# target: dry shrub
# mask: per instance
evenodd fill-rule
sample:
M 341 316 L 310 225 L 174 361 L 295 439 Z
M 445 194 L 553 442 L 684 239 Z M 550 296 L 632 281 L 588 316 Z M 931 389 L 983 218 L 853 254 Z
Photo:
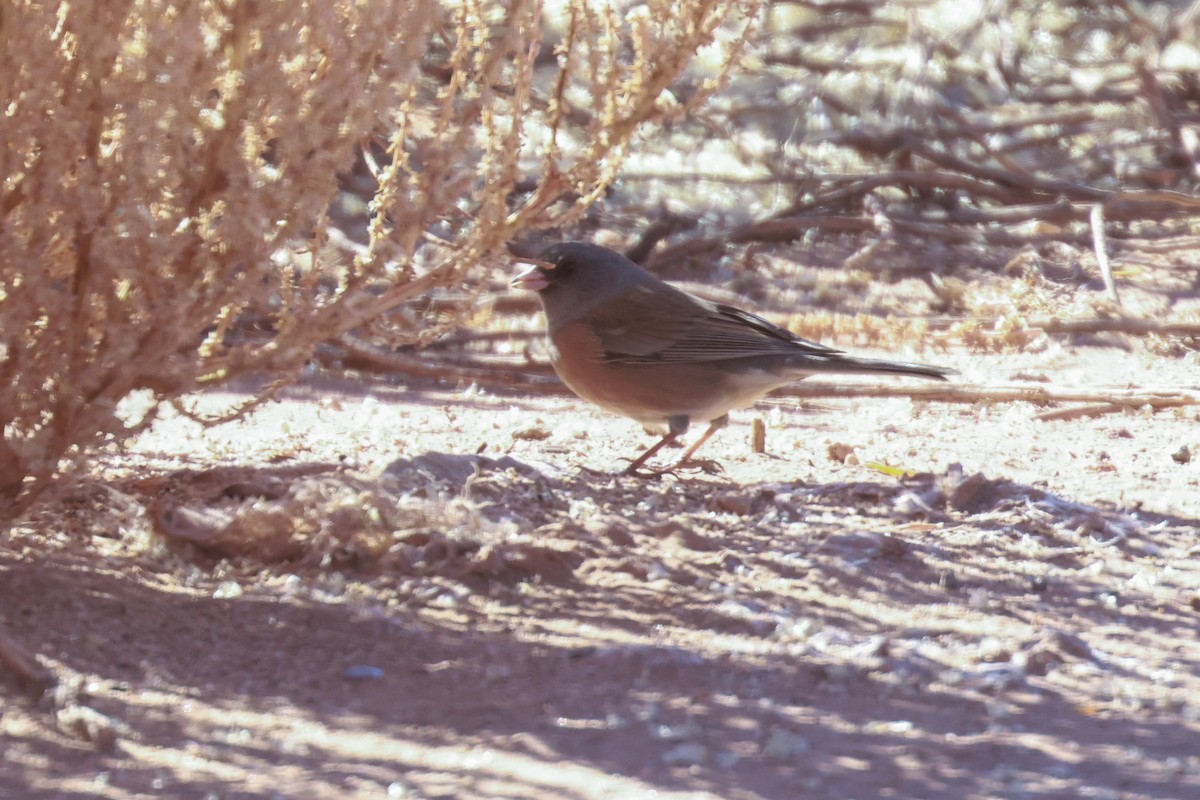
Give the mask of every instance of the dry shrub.
M 525 229 L 568 222 L 605 189 L 639 125 L 686 111 L 725 75 L 718 65 L 688 102 L 664 102 L 663 93 L 679 79 L 694 54 L 722 34 L 724 55 L 731 59 L 758 7 L 735 0 L 654 1 L 631 12 L 575 0 L 556 10 L 562 33 L 552 59 L 540 58 L 546 16 L 539 2 L 316 0 L 277 3 L 123 0 L 79 4 L 18 2 L 0 7 L 0 67 L 5 95 L 0 122 L 0 422 L 0 488 L 9 518 L 26 507 L 68 458 L 101 441 L 125 440 L 153 419 L 123 420 L 117 405 L 136 391 L 147 392 L 156 405 L 252 371 L 288 376 L 321 341 L 363 327 L 432 288 L 470 283 L 504 243 Z M 367 246 L 353 259 L 324 259 L 330 209 L 345 175 L 368 142 L 379 143 Z M 537 189 L 520 196 L 513 190 L 526 177 L 538 178 Z M 424 335 L 419 324 L 403 332 L 412 341 Z

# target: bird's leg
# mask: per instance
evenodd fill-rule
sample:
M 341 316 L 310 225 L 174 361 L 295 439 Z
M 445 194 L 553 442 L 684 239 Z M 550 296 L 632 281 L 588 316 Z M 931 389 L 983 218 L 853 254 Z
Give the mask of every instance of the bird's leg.
M 714 433 L 727 425 L 729 420 L 727 414 L 711 421 L 707 429 L 685 452 L 672 469 L 677 469 L 687 466 L 698 466 L 706 472 L 710 472 L 720 470 L 720 466 L 717 462 L 705 459 L 691 462 L 691 457 Z
M 637 475 L 640 468 L 663 447 L 675 442 L 679 436 L 686 432 L 690 424 L 689 417 L 682 415 L 678 415 L 668 418 L 668 433 L 634 460 L 623 473 L 627 475 Z M 700 440 L 706 438 L 708 434 Z
M 628 466 L 624 471 L 624 475 L 635 475 L 639 474 L 638 470 L 663 447 L 675 441 L 677 437 L 673 434 L 667 434 L 645 451 Z

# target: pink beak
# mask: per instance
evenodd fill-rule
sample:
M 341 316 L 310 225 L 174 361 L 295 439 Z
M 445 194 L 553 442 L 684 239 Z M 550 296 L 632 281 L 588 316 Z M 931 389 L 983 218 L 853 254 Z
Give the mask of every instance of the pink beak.
M 546 288 L 549 283 L 540 263 L 533 263 L 526 269 L 517 275 L 511 282 L 511 287 L 537 292 Z

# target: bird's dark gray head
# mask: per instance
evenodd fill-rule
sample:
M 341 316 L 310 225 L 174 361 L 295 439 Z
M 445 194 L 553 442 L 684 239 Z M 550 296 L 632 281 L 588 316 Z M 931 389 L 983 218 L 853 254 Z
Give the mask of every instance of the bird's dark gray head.
M 571 322 L 630 286 L 657 282 L 656 278 L 621 254 L 594 244 L 579 242 L 566 242 L 550 246 L 539 255 L 533 266 L 515 279 L 514 284 L 537 292 L 547 315 L 548 322 L 552 328 Z

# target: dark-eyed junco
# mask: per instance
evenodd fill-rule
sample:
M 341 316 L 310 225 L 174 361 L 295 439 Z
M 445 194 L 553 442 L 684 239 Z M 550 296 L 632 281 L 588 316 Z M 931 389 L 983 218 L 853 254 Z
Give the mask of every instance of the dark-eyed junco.
M 926 365 L 859 358 L 802 338 L 744 310 L 705 301 L 660 280 L 617 252 L 593 244 L 570 242 L 549 246 L 513 284 L 537 292 L 546 314 L 552 363 L 560 378 L 576 394 L 608 410 L 632 418 L 649 430 L 664 433 L 663 438 L 633 461 L 625 473 L 633 474 L 664 446 L 686 432 L 692 422 L 710 422 L 709 428 L 685 453 L 676 466 L 682 466 L 713 433 L 727 423 L 729 410 L 749 406 L 773 389 L 816 373 L 886 373 L 944 380 L 953 370 Z

